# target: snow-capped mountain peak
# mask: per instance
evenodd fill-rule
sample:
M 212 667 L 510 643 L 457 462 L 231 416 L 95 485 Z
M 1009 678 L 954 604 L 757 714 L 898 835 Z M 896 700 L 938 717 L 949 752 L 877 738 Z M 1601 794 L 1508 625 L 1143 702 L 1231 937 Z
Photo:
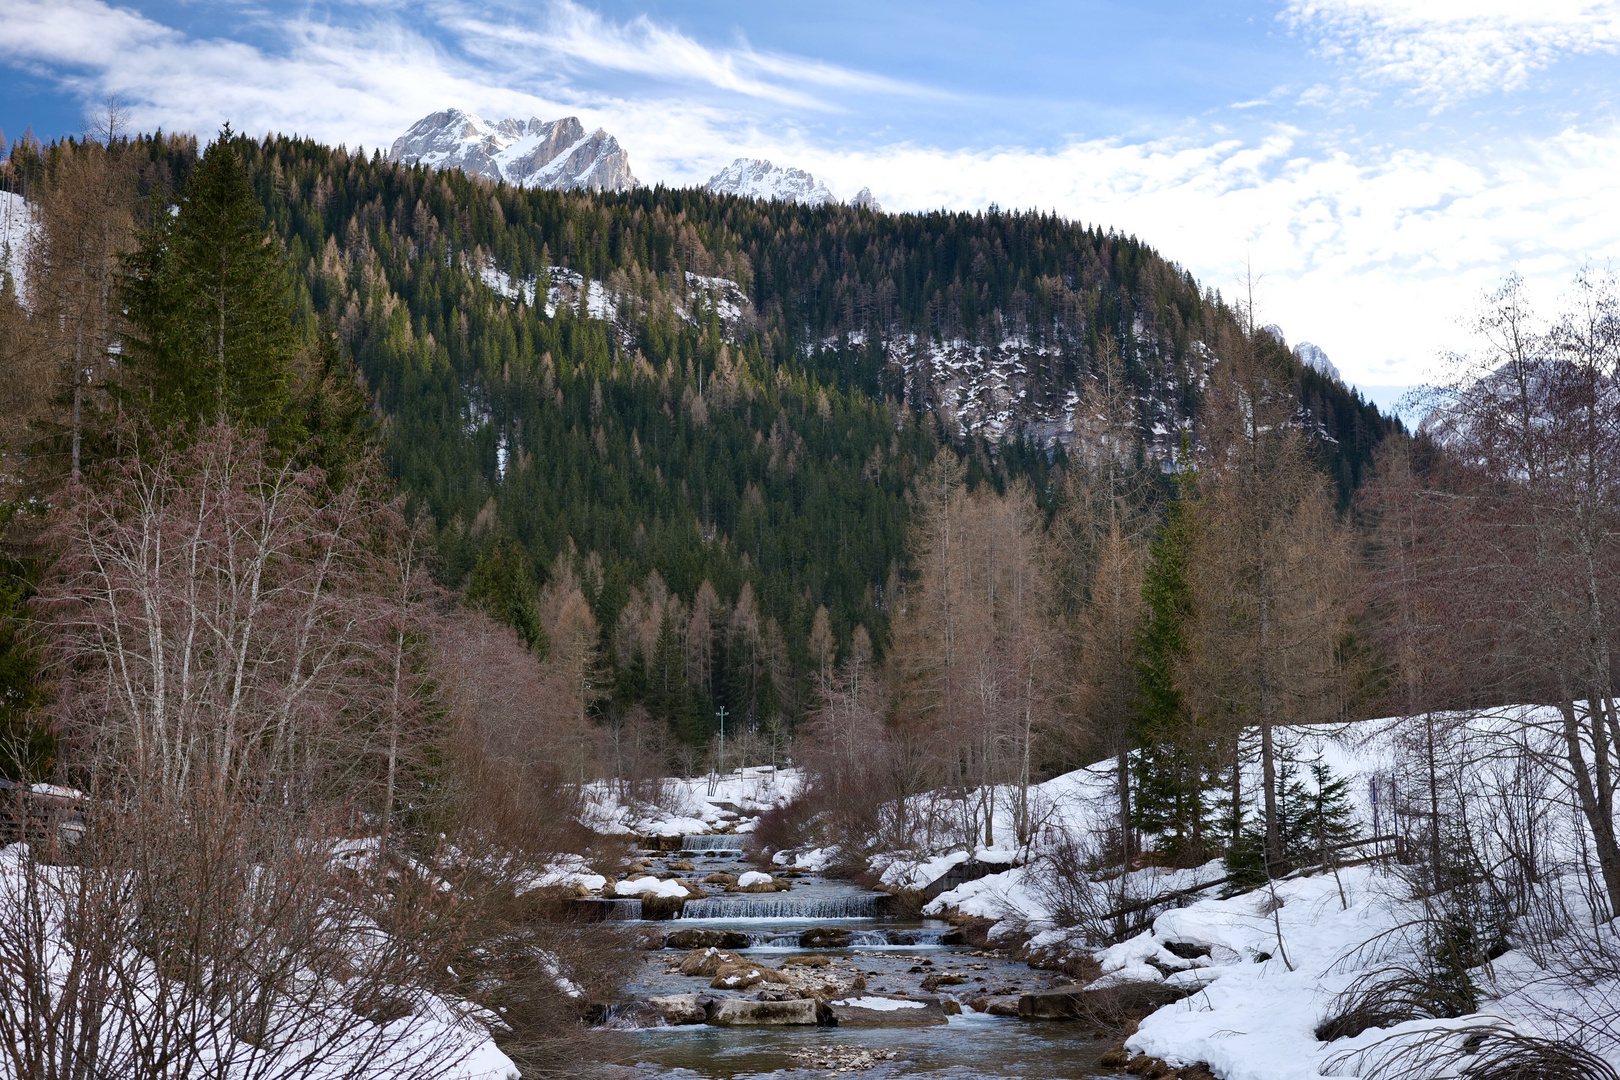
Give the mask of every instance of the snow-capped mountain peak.
M 1339 371 L 1321 348 L 1307 341 L 1301 341 L 1293 350 L 1295 356 L 1303 364 L 1330 378 L 1342 381 Z
M 553 120 L 506 118 L 494 123 L 460 109 L 449 109 L 424 117 L 392 144 L 390 159 L 408 164 L 420 163 L 433 168 L 460 168 L 468 173 L 521 186 L 551 189 L 627 190 L 637 184 L 624 149 L 602 128 L 588 134 L 576 116 Z
M 870 187 L 864 187 L 849 201 L 852 207 L 867 209 L 875 213 L 881 213 L 883 208 L 880 202 L 873 196 Z
M 812 206 L 819 206 L 836 200 L 833 194 L 825 185 L 803 170 L 789 166 L 779 166 L 762 159 L 738 158 L 710 179 L 706 187 L 710 192 L 765 200 L 774 199 Z

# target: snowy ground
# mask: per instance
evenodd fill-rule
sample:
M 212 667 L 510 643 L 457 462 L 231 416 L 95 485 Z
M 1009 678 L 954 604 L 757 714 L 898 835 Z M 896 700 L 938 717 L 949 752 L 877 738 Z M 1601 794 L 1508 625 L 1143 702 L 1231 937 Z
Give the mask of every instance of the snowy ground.
M 1320 1075 L 1365 1076 L 1381 1056 L 1400 1064 L 1417 1038 L 1494 1022 L 1553 1039 L 1581 1025 L 1584 1041 L 1620 1059 L 1620 1045 L 1591 1034 L 1594 1023 L 1620 1027 L 1620 980 L 1610 979 L 1602 963 L 1576 975 L 1533 962 L 1523 942 L 1510 935 L 1513 951 L 1469 973 L 1484 1003 L 1479 1013 L 1453 1020 L 1416 1020 L 1323 1044 L 1314 1034 L 1346 986 L 1392 962 L 1419 962 L 1425 951 L 1412 925 L 1423 913 L 1395 866 L 1381 862 L 1279 881 L 1273 886 L 1224 896 L 1232 888 L 1203 888 L 1227 876 L 1221 861 L 1190 869 L 1142 867 L 1124 877 L 1098 875 L 1099 910 L 1112 910 L 1109 898 L 1135 900 L 1185 890 L 1203 890 L 1153 919 L 1149 930 L 1109 948 L 1093 948 L 1054 917 L 1050 852 L 1059 841 L 1101 836 L 1114 815 L 1113 763 L 1101 763 L 1037 785 L 1029 792 L 1027 841 L 1017 841 L 1018 789 L 918 796 L 892 814 L 929 825 L 911 830 L 912 846 L 872 855 L 868 867 L 889 886 L 920 889 L 968 858 L 1020 864 L 944 892 L 925 909 L 930 914 L 960 913 L 996 920 L 991 936 L 1023 935 L 1040 952 L 1088 953 L 1102 965 L 1104 983 L 1169 982 L 1196 992 L 1147 1016 L 1126 1047 L 1180 1066 L 1203 1060 L 1224 1080 L 1279 1080 Z M 1411 798 L 1414 724 L 1389 719 L 1358 724 L 1336 733 L 1321 729 L 1280 730 L 1279 747 L 1302 767 L 1318 760 L 1349 782 L 1352 811 L 1361 836 L 1385 835 L 1403 824 L 1392 817 L 1392 793 L 1398 787 Z M 1538 797 L 1559 798 L 1555 710 L 1515 707 L 1461 720 L 1442 718 L 1450 755 L 1483 808 L 1504 797 L 1506 779 L 1495 765 L 1520 749 L 1551 774 L 1532 785 Z M 1552 863 L 1578 868 L 1580 835 L 1568 808 L 1548 819 L 1547 841 L 1562 851 Z M 1596 943 L 1609 942 L 1611 957 L 1620 955 L 1612 928 L 1569 928 L 1570 948 L 1594 952 Z M 821 866 L 840 854 L 813 845 L 774 855 L 777 865 Z M 1568 911 L 1586 912 L 1575 869 L 1548 886 L 1565 893 Z M 984 811 L 993 804 L 995 848 L 982 845 Z M 1209 954 L 1189 961 L 1186 945 Z
M 26 301 L 26 263 L 28 247 L 33 235 L 36 219 L 32 208 L 20 196 L 13 193 L 0 191 L 0 276 L 10 273 L 21 297 Z
M 757 815 L 794 799 L 803 786 L 803 772 L 792 768 L 751 767 L 712 777 L 665 778 L 655 798 L 638 800 L 613 781 L 598 781 L 587 785 L 580 820 L 597 833 L 674 836 L 710 833 L 746 833 L 753 830 Z

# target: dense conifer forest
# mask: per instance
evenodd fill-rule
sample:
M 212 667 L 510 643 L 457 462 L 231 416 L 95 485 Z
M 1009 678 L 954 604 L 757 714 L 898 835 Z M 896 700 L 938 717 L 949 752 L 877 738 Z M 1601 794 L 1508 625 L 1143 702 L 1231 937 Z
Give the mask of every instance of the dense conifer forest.
M 888 645 L 892 600 L 907 575 L 908 488 L 942 445 L 966 457 L 969 485 L 1026 478 L 1048 517 L 1062 500 L 1066 448 L 1017 435 L 993 443 L 948 427 L 887 342 L 1017 337 L 1043 349 L 1030 385 L 1055 399 L 1092 376 L 1100 341 L 1118 349 L 1141 427 L 1184 424 L 1198 411 L 1205 345 L 1237 317 L 1221 299 L 1138 240 L 1037 212 L 885 214 L 831 204 L 816 209 L 655 187 L 616 195 L 521 190 L 293 138 L 234 139 L 271 228 L 285 246 L 289 302 L 307 342 L 325 335 L 356 362 L 370 391 L 391 470 L 432 520 L 439 577 L 449 586 L 505 590 L 490 610 L 537 612 L 542 588 L 565 563 L 590 604 L 592 711 L 610 717 L 643 703 L 692 743 L 710 732 L 719 706 L 749 726 L 790 730 L 810 704 L 811 636 L 821 607 L 839 651 L 864 626 L 880 657 Z M 1348 500 L 1392 422 L 1339 384 L 1295 363 L 1298 392 L 1316 430 L 1316 453 Z M 197 165 L 196 140 L 156 134 L 132 146 L 149 226 Z M 48 155 L 24 148 L 10 163 L 12 185 L 24 190 L 49 169 Z M 669 657 L 679 653 L 682 682 L 671 689 Z

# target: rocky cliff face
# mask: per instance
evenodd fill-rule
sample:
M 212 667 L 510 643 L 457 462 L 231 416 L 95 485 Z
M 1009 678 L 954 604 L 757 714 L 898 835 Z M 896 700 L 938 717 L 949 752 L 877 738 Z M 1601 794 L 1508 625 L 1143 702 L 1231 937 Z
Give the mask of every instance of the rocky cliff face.
M 425 116 L 392 144 L 390 159 L 408 164 L 421 163 L 433 168 L 459 168 L 468 173 L 527 187 L 621 192 L 637 185 L 626 154 L 614 138 L 601 128 L 588 134 L 575 116 L 553 121 L 508 118 L 492 123 L 470 113 L 452 109 Z

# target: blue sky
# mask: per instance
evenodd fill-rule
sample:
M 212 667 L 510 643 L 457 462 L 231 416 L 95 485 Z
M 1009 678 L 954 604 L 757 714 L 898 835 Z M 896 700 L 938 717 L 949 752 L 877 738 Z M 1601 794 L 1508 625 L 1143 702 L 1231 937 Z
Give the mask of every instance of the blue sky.
M 575 115 L 618 136 L 643 182 L 699 183 L 735 156 L 759 156 L 808 168 L 845 198 L 868 185 L 889 209 L 1037 207 L 1140 235 L 1210 285 L 1229 292 L 1252 266 L 1260 317 L 1322 347 L 1347 376 L 1367 388 L 1402 386 L 1442 374 L 1445 352 L 1469 347 L 1465 321 L 1483 291 L 1516 270 L 1549 308 L 1580 266 L 1620 256 L 1619 0 L 1552 0 L 1539 6 L 1504 0 L 1284 0 L 1220 3 L 888 3 L 554 2 L 106 3 L 101 0 L 8 0 L 0 9 L 0 131 L 54 136 L 79 130 L 85 110 L 112 93 L 126 101 L 134 125 L 209 133 L 227 119 L 248 132 L 291 131 L 351 145 L 384 146 L 422 114 L 453 105 L 490 117 Z

